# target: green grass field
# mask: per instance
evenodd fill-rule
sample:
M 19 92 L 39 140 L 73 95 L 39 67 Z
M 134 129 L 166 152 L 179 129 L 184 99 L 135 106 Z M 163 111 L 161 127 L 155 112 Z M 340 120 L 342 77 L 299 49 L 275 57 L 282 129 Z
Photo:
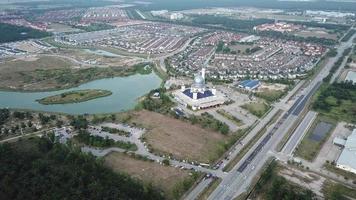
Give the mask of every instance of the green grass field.
M 264 102 L 253 102 L 255 103 L 250 103 L 242 105 L 241 107 L 247 110 L 252 114 L 260 118 L 267 113 L 267 112 L 271 107 L 267 104 Z
M 268 102 L 272 102 L 276 101 L 282 97 L 287 91 L 285 90 L 267 90 L 260 92 L 256 93 L 256 96 L 266 100 Z

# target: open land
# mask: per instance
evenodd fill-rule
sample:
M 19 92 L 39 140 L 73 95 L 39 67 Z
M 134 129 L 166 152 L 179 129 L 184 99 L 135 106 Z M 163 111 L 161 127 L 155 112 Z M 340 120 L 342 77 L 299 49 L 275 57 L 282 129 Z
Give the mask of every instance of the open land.
M 318 37 L 328 39 L 336 40 L 338 39 L 338 35 L 334 34 L 331 34 L 327 32 L 324 30 L 305 30 L 303 31 L 302 31 L 295 33 L 295 35 L 307 38 L 308 37 Z
M 219 157 L 221 152 L 222 144 L 227 141 L 228 137 L 213 131 L 206 130 L 196 125 L 192 125 L 157 113 L 145 111 L 139 111 L 141 112 L 136 112 L 132 118 L 132 122 L 139 124 L 147 128 L 148 132 L 143 136 L 148 145 L 154 152 L 168 155 L 172 155 L 177 158 L 185 160 L 197 161 L 205 163 L 210 163 Z
M 261 102 L 254 102 L 243 105 L 241 107 L 247 110 L 252 114 L 260 118 L 261 117 L 270 109 L 270 106 L 263 101 L 259 101 Z
M 281 98 L 287 91 L 285 89 L 281 90 L 277 90 L 265 88 L 261 89 L 260 88 L 256 94 L 256 96 L 264 99 L 268 102 L 273 102 Z
M 57 23 L 53 23 L 49 25 L 48 30 L 48 31 L 52 32 L 63 33 L 74 32 L 78 32 L 82 30 L 75 28 L 74 28 L 70 26 L 63 24 Z

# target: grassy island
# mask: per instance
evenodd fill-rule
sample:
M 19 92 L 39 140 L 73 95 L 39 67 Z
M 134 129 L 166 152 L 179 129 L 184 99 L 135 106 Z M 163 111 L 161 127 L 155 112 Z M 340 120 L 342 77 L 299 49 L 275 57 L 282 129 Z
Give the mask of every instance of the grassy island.
M 87 89 L 89 90 L 79 90 L 67 92 L 52 96 L 47 97 L 37 100 L 40 103 L 46 105 L 59 104 L 63 104 L 76 103 L 88 101 L 94 99 L 109 96 L 113 93 L 111 91 L 103 90 L 91 89 Z

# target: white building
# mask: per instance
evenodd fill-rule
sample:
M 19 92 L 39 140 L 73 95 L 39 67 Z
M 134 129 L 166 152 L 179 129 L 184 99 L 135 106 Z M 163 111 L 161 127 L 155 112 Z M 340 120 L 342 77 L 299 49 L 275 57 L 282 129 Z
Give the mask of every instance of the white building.
M 346 171 L 348 171 L 356 174 L 356 129 L 354 129 L 352 133 L 346 140 L 342 141 L 341 140 L 343 139 L 338 138 L 334 139 L 334 144 L 336 144 L 340 146 L 344 146 L 344 148 L 338 159 L 335 166 Z
M 182 13 L 173 13 L 170 15 L 170 19 L 173 20 L 179 20 L 183 18 L 184 17 Z
M 189 106 L 194 110 L 204 109 L 221 105 L 225 103 L 226 99 L 226 98 L 222 93 L 218 91 L 214 88 L 208 88 L 205 83 L 205 70 L 203 67 L 201 74 L 199 74 L 195 75 L 193 84 L 192 84 L 190 88 L 186 88 L 185 85 L 182 85 L 181 89 L 174 92 L 173 93 L 173 94 L 178 102 L 186 106 Z

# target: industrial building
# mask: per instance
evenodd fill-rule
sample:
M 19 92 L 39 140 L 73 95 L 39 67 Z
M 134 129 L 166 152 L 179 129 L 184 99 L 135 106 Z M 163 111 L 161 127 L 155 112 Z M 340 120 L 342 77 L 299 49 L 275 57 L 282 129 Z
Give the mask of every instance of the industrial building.
M 205 79 L 205 70 L 203 67 L 201 74 L 196 74 L 194 78 L 194 83 L 188 88 L 185 87 L 185 85 L 182 85 L 180 90 L 175 91 L 173 94 L 176 100 L 181 104 L 187 107 L 191 107 L 192 110 L 197 110 L 204 109 L 212 107 L 215 107 L 224 104 L 226 100 L 226 98 L 222 93 L 218 91 L 214 88 L 209 88 L 206 86 Z
M 336 167 L 356 174 L 356 129 L 354 129 L 352 133 L 346 140 L 341 138 L 335 138 L 333 142 L 335 145 L 339 146 L 344 147 L 336 163 Z
M 250 91 L 258 89 L 258 88 L 261 84 L 259 80 L 243 80 L 245 81 L 241 81 L 238 85 L 239 88 L 242 88 L 246 90 Z

